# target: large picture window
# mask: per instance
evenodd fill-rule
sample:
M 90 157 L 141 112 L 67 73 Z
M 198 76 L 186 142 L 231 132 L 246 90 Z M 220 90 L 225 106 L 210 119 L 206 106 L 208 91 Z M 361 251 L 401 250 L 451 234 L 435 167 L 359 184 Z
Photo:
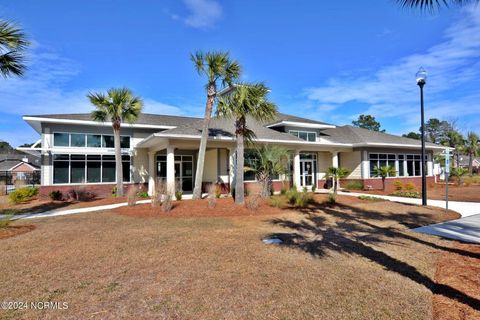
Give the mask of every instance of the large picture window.
M 370 177 L 374 177 L 373 171 L 376 166 L 381 167 L 387 165 L 396 168 L 397 172 L 396 176 L 408 176 L 412 177 L 417 176 L 421 176 L 421 155 L 409 154 L 391 154 L 369 153 L 370 171 Z M 426 156 L 425 160 L 427 161 L 428 157 Z
M 53 184 L 71 184 L 94 183 L 114 183 L 116 180 L 116 175 L 115 156 L 111 155 L 99 155 L 55 154 L 53 160 Z M 131 170 L 130 165 L 131 160 L 129 155 L 122 155 L 122 174 L 124 182 L 130 182 L 130 174 Z
M 289 133 L 303 140 L 311 142 L 315 142 L 316 140 L 316 132 L 302 131 L 294 130 L 290 130 Z
M 114 148 L 114 135 L 87 134 L 73 133 L 64 133 L 54 132 L 54 147 L 74 147 L 81 148 L 85 147 L 92 148 Z M 130 136 L 120 136 L 120 145 L 122 149 L 130 149 Z
M 374 168 L 377 167 L 389 166 L 395 168 L 396 168 L 395 162 L 396 160 L 396 155 L 394 154 L 388 154 L 371 153 L 369 154 L 370 170 L 370 177 L 374 177 Z

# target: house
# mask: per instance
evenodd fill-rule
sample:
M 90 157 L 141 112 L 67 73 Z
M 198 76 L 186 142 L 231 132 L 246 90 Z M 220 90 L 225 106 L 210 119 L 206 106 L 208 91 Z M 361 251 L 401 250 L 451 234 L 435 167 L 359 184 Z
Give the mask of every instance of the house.
M 457 166 L 463 167 L 464 168 L 469 169 L 470 160 L 470 156 L 468 155 L 461 155 L 460 154 L 459 159 Z M 480 173 L 480 157 L 473 157 L 472 162 L 472 167 L 473 173 Z
M 6 185 L 14 185 L 17 180 L 21 180 L 28 184 L 39 184 L 38 176 L 40 172 L 40 166 L 35 164 L 38 160 L 38 164 L 40 163 L 40 159 L 36 157 L 32 156 L 28 157 L 26 155 L 14 154 L 2 154 L 0 157 L 0 184 L 2 183 Z
M 374 177 L 372 171 L 375 166 L 391 165 L 397 169 L 396 177 L 387 178 L 387 188 L 393 188 L 394 179 L 421 185 L 421 166 L 420 141 L 349 126 L 338 126 L 318 121 L 280 113 L 272 123 L 261 123 L 249 118 L 246 123 L 256 133 L 256 144 L 277 144 L 291 150 L 292 156 L 289 174 L 274 182 L 274 190 L 279 191 L 284 178 L 300 188 L 315 186 L 323 189 L 327 167 L 345 167 L 349 169 L 348 181 L 359 181 L 374 188 L 381 188 L 381 179 Z M 82 185 L 100 195 L 110 194 L 115 182 L 115 165 L 113 135 L 111 124 L 92 121 L 89 114 L 52 114 L 24 116 L 24 120 L 41 135 L 41 139 L 33 147 L 19 149 L 28 152 L 36 152 L 41 155 L 41 194 L 47 194 L 52 190 L 65 190 Z M 144 184 L 151 194 L 158 178 L 165 178 L 170 191 L 175 188 L 175 181 L 180 181 L 183 191 L 187 193 L 193 190 L 197 158 L 203 118 L 148 114 L 142 114 L 135 124 L 122 124 L 121 139 L 124 183 Z M 235 179 L 235 142 L 233 121 L 225 119 L 212 119 L 209 131 L 203 178 L 204 184 L 223 183 L 227 189 Z M 427 143 L 426 150 L 428 180 L 433 182 L 433 155 L 442 151 L 443 146 Z M 252 173 L 245 173 L 246 187 L 256 179 Z M 252 160 L 246 151 L 246 163 Z

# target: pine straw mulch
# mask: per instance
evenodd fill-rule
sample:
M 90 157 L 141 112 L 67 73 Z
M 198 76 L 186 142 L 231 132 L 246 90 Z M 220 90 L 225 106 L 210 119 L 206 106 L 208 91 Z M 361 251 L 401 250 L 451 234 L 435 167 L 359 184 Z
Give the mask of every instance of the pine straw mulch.
M 5 239 L 19 235 L 24 234 L 31 231 L 35 229 L 35 225 L 19 225 L 17 226 L 9 226 L 4 228 L 0 228 L 0 240 Z

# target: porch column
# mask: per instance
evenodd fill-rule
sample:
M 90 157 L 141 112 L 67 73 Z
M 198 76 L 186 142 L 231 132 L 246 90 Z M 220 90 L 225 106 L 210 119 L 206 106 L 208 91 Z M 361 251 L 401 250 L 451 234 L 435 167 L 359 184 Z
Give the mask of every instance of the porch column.
M 332 167 L 337 168 L 339 167 L 338 155 L 338 151 L 333 151 L 331 152 L 332 154 Z
M 368 179 L 369 177 L 369 166 L 368 153 L 367 151 L 363 151 L 362 154 L 362 168 L 361 172 L 363 180 L 364 179 Z
M 155 179 L 156 175 L 155 164 L 155 152 L 153 151 L 149 151 L 148 154 L 148 177 L 149 175 L 148 184 L 148 192 L 149 196 L 153 196 L 155 189 Z
M 428 154 L 427 157 L 427 176 L 433 176 L 433 162 L 431 154 Z
M 167 175 L 166 179 L 167 189 L 167 193 L 171 195 L 174 195 L 175 191 L 175 163 L 174 146 L 170 145 L 168 145 L 166 150 L 167 152 Z
M 236 148 L 230 148 L 229 151 L 229 180 L 230 194 L 231 192 L 235 186 L 236 180 L 235 181 L 236 175 Z
M 294 156 L 294 171 L 293 175 L 294 179 L 294 185 L 298 188 L 300 188 L 301 183 L 300 170 L 300 152 L 297 150 L 296 149 Z

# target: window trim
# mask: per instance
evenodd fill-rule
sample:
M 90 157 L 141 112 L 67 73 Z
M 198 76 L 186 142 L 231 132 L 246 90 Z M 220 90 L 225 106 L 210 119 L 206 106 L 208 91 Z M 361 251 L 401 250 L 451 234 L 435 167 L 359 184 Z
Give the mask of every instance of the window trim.
M 316 142 L 318 136 L 316 131 L 313 131 L 297 130 L 292 129 L 288 131 L 288 133 L 299 138 L 300 140 L 300 133 L 306 133 L 307 135 L 307 140 L 301 139 L 303 140 L 307 142 Z M 312 141 L 308 140 L 308 135 L 313 133 L 315 137 L 316 138 Z M 297 135 L 293 134 L 293 132 L 295 132 L 299 134 Z
M 395 155 L 395 164 L 394 166 L 396 171 L 396 175 L 386 178 L 401 178 L 418 177 L 422 177 L 421 154 L 409 153 L 399 152 L 401 153 L 385 152 L 368 152 L 368 157 L 367 159 L 369 164 L 368 167 L 368 176 L 370 180 L 377 177 L 372 176 L 371 169 L 371 163 L 372 159 L 370 159 L 371 154 L 383 155 L 387 155 L 386 161 L 389 162 L 388 155 Z M 407 161 L 420 161 L 420 171 L 419 175 L 408 175 L 408 168 Z M 425 156 L 427 171 L 427 177 L 428 175 L 428 164 L 430 156 L 427 153 Z M 400 161 L 404 162 L 403 163 L 403 171 L 400 175 Z M 407 159 L 408 156 L 412 156 L 414 159 Z M 403 156 L 403 159 L 399 159 L 399 156 Z M 379 157 L 378 159 L 372 161 L 380 161 Z M 415 159 L 416 156 L 420 159 Z
M 55 131 L 51 133 L 52 137 L 52 144 L 53 148 L 67 148 L 76 149 L 74 148 L 81 149 L 91 149 L 100 150 L 98 149 L 111 150 L 115 147 L 103 147 L 103 136 L 115 136 L 112 134 L 95 133 L 73 132 Z M 68 146 L 59 146 L 55 145 L 55 134 L 68 134 Z M 87 146 L 88 142 L 87 135 L 96 135 L 100 136 L 100 141 L 101 147 L 91 147 Z M 72 134 L 84 135 L 84 146 L 72 146 L 72 142 L 71 137 Z M 132 144 L 132 135 L 120 135 L 120 138 L 125 137 L 129 138 L 129 148 L 121 148 L 121 150 L 129 150 L 133 149 Z

